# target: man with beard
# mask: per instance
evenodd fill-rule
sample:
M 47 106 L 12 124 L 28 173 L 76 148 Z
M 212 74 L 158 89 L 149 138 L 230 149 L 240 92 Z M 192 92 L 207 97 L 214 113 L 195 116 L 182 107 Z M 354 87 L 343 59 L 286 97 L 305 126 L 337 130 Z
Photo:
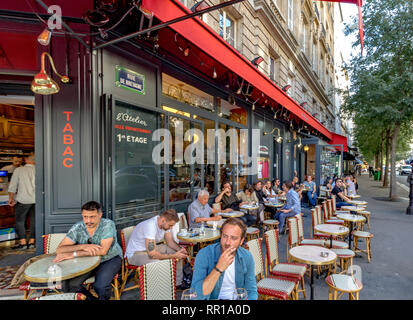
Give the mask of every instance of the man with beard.
M 221 227 L 221 235 L 220 242 L 215 243 L 206 247 L 199 251 L 196 257 L 194 268 L 194 272 L 191 287 L 196 290 L 198 299 L 207 300 L 214 300 L 219 299 L 226 300 L 230 300 L 234 299 L 234 292 L 236 288 L 244 288 L 247 292 L 249 300 L 257 300 L 258 296 L 255 275 L 253 258 L 250 252 L 240 245 L 244 242 L 247 227 L 239 218 L 228 218 Z
M 62 290 L 65 292 L 79 292 L 85 294 L 90 301 L 96 299 L 81 285 L 84 281 L 92 276 L 96 277 L 93 287 L 98 296 L 99 300 L 109 300 L 111 296 L 111 282 L 115 275 L 119 272 L 122 262 L 122 250 L 120 246 L 117 242 L 116 228 L 114 222 L 108 219 L 102 218 L 102 212 L 100 204 L 94 201 L 90 201 L 82 206 L 81 212 L 83 221 L 79 222 L 72 226 L 56 250 L 57 255 L 53 262 L 59 262 L 65 260 L 83 256 L 100 256 L 101 260 L 99 266 L 91 271 L 78 277 L 62 281 Z
M 165 259 L 179 259 L 177 265 L 176 282 L 179 287 L 182 283 L 183 276 L 182 267 L 183 269 L 182 259 L 187 259 L 188 255 L 186 249 L 179 246 L 174 239 L 171 231 L 174 225 L 179 221 L 179 217 L 174 209 L 169 209 L 158 215 L 139 223 L 133 230 L 127 245 L 125 256 L 127 257 L 129 264 L 139 266 Z M 166 244 L 162 243 L 165 239 Z

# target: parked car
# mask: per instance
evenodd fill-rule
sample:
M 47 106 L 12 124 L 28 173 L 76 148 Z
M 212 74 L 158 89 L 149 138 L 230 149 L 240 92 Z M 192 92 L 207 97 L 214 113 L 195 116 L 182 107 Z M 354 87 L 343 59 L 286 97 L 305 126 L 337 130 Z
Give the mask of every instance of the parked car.
M 412 171 L 412 167 L 409 165 L 401 165 L 399 171 L 399 175 L 407 174 L 407 175 L 411 173 Z

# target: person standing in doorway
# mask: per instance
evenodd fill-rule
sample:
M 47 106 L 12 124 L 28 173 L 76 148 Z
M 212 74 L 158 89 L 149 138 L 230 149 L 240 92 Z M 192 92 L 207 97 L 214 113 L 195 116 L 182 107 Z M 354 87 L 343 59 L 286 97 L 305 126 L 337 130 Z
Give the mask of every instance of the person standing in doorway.
M 2 167 L 0 170 L 8 171 L 9 174 L 13 174 L 14 170 L 19 167 L 21 166 L 22 162 L 22 158 L 18 157 L 19 156 L 14 156 L 12 159 L 12 164 Z
M 9 200 L 8 204 L 15 209 L 16 227 L 16 232 L 20 242 L 12 248 L 22 250 L 34 248 L 35 246 L 35 158 L 34 154 L 32 154 L 25 159 L 26 165 L 15 169 L 10 182 L 8 191 L 9 195 Z M 27 217 L 29 217 L 30 225 L 29 243 L 26 242 L 26 231 L 25 224 Z

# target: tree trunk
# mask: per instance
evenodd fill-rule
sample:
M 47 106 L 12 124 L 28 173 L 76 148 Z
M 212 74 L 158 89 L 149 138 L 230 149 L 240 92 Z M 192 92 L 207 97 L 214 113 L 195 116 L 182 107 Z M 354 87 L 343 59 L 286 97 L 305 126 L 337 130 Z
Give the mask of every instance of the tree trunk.
M 382 181 L 383 175 L 382 169 L 383 165 L 383 149 L 381 149 L 379 153 L 379 166 L 378 168 L 380 172 L 380 177 L 379 181 Z
M 385 147 L 385 168 L 383 182 L 383 187 L 388 187 L 388 177 L 389 173 L 390 155 L 390 146 L 391 140 L 390 132 L 391 134 L 391 129 L 388 129 L 386 132 Z
M 379 160 L 379 153 L 377 153 L 379 152 L 375 153 L 374 166 L 375 169 L 378 169 L 379 167 L 378 158 Z
M 385 133 L 383 130 L 381 133 L 381 143 L 380 160 L 380 181 L 383 181 L 384 171 L 383 172 L 383 167 L 384 161 L 383 160 L 385 153 L 385 143 L 384 139 L 385 137 Z
M 390 179 L 390 189 L 389 196 L 390 200 L 396 199 L 398 198 L 397 191 L 397 187 L 396 172 L 395 168 L 396 158 L 396 152 L 398 137 L 401 125 L 400 123 L 396 123 L 393 132 L 391 143 L 391 165 L 390 170 L 391 168 Z

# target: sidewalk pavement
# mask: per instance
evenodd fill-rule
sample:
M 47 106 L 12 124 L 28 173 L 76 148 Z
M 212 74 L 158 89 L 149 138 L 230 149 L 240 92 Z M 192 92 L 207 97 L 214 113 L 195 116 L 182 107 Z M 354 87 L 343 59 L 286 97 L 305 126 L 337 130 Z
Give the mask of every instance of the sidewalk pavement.
M 382 183 L 369 178 L 367 173 L 358 178 L 360 199 L 368 202 L 367 210 L 371 212 L 371 231 L 374 236 L 371 242 L 372 259 L 369 264 L 365 254 L 361 254 L 353 259 L 353 265 L 360 267 L 363 286 L 360 296 L 360 300 L 408 300 L 413 299 L 413 253 L 411 234 L 413 230 L 413 216 L 405 214 L 408 203 L 406 198 L 391 202 L 386 200 L 390 189 L 381 187 Z M 0 258 L 0 267 L 19 265 L 34 255 L 33 253 L 19 255 L 13 254 Z M 328 287 L 323 276 L 319 278 L 315 277 L 315 300 L 328 300 Z M 15 289 L 0 289 L 0 300 L 9 299 L 23 299 L 23 293 Z M 304 217 L 303 219 L 305 238 L 310 238 L 311 220 L 311 214 L 309 209 L 303 209 Z M 280 235 L 279 252 L 280 262 L 286 262 L 286 247 L 288 235 Z M 121 295 L 121 300 L 137 300 L 139 295 L 136 290 L 131 290 Z M 310 294 L 309 280 L 306 275 L 306 288 L 307 300 Z M 360 247 L 364 248 L 365 242 L 360 242 Z M 348 295 L 344 295 L 341 299 L 348 299 Z M 265 254 L 265 241 L 263 248 Z M 303 299 L 302 294 L 299 299 Z

